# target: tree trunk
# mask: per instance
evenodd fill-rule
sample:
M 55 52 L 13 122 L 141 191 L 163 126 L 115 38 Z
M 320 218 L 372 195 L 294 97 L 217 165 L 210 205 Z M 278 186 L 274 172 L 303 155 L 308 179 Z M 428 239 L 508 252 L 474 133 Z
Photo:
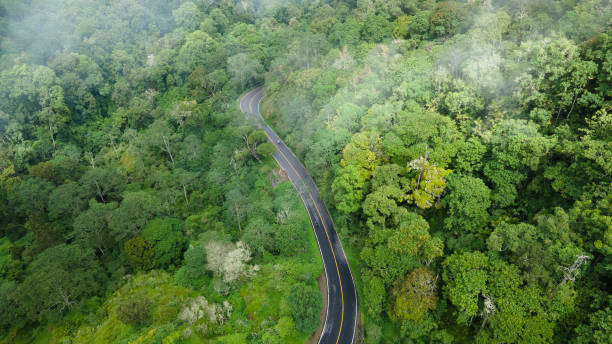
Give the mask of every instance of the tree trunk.
M 175 166 L 175 162 L 174 161 L 173 156 L 170 149 L 168 140 L 167 139 L 165 136 L 162 136 L 167 153 L 168 153 L 171 160 L 173 166 Z
M 50 121 L 49 123 L 49 129 L 52 142 L 52 144 L 55 151 L 56 147 L 56 143 L 54 137 L 54 131 L 52 130 L 52 126 Z
M 240 234 L 241 232 L 241 215 L 239 214 L 238 207 L 235 207 L 236 216 L 239 229 Z
M 586 256 L 588 255 L 580 254 L 576 259 L 574 263 L 569 267 L 559 267 L 559 269 L 565 271 L 564 278 L 562 282 L 561 281 L 561 285 L 563 285 L 568 281 L 574 281 L 578 274 L 580 270 L 579 269 L 583 263 L 587 260 L 591 258 L 592 257 Z
M 184 184 L 182 184 L 184 196 L 187 205 L 189 204 L 189 200 L 188 200 L 186 188 Z
M 116 158 L 118 159 L 119 158 L 118 155 L 117 149 L 113 138 L 110 139 L 111 145 L 112 147 Z
M 99 183 L 96 181 L 94 181 L 95 185 L 96 185 L 97 191 L 103 203 L 107 203 L 106 202 L 103 196 Z

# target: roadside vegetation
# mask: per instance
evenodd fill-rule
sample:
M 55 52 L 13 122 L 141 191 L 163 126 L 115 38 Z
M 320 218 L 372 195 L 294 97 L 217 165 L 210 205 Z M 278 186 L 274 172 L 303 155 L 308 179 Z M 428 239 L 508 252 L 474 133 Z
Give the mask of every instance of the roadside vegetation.
M 612 192 L 611 59 L 610 3 L 601 1 L 358 1 L 354 4 L 337 4 L 333 10 L 318 8 L 308 20 L 299 20 L 294 27 L 307 27 L 306 32 L 266 73 L 267 97 L 263 108 L 275 128 L 307 166 L 330 205 L 356 274 L 367 343 L 576 343 L 609 342 L 611 309 L 610 301 L 612 230 Z
M 265 84 L 267 96 L 262 105 L 262 114 L 311 171 L 338 229 L 357 282 L 364 343 L 608 343 L 612 337 L 611 273 L 612 265 L 612 37 L 609 0 L 532 1 L 513 0 L 439 1 L 430 0 L 282 1 L 170 1 L 0 0 L 0 343 L 304 343 L 316 329 L 322 304 L 316 281 L 323 269 L 308 217 L 295 190 L 278 169 L 264 133 L 238 110 L 236 99 L 253 85 Z
M 253 12 L 226 4 L 197 5 L 191 2 L 139 1 L 30 1 L 1 3 L 2 26 L 0 66 L 0 324 L 0 343 L 304 343 L 319 325 L 322 303 L 316 282 L 324 271 L 309 220 L 295 190 L 278 169 L 265 135 L 239 111 L 236 100 L 243 91 L 262 79 L 262 56 L 272 59 L 278 52 L 268 43 L 262 44 Z M 315 295 L 314 299 L 302 300 L 300 295 Z

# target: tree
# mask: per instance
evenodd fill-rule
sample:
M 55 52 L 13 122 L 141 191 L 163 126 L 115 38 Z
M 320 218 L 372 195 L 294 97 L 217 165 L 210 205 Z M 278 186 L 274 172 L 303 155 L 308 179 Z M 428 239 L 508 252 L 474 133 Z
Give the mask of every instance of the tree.
M 610 325 L 612 322 L 612 310 L 609 306 L 605 308 L 588 315 L 589 322 L 587 324 L 581 325 L 575 329 L 576 335 L 574 341 L 579 344 L 596 343 L 610 343 L 610 335 L 612 332 Z
M 81 300 L 85 297 L 95 295 L 101 290 L 102 271 L 92 250 L 73 245 L 62 244 L 48 249 L 41 253 L 28 269 L 28 273 L 23 283 L 23 293 L 21 302 L 30 320 L 40 320 L 50 317 L 56 317 L 71 309 Z
M 538 223 L 537 227 L 526 223 L 508 224 L 504 222 L 498 224 L 487 240 L 487 246 L 491 252 L 502 252 L 507 260 L 521 269 L 523 279 L 529 284 L 547 287 L 564 283 L 566 272 L 563 267 L 572 267 L 576 261 L 576 258 L 584 255 L 584 249 L 579 247 L 574 233 L 571 229 L 569 216 L 560 208 L 556 208 L 552 214 L 539 214 L 536 218 Z M 571 269 L 573 274 L 580 271 L 580 264 Z
M 245 144 L 248 151 L 257 161 L 261 161 L 259 157 L 259 145 L 266 143 L 267 139 L 267 136 L 264 130 L 256 130 L 247 135 L 245 131 L 242 132 L 241 137 Z M 264 148 L 264 151 L 269 150 L 269 146 L 265 146 L 268 148 Z M 271 148 L 274 148 L 273 144 Z
M 281 339 L 285 339 L 289 337 L 295 333 L 296 327 L 295 323 L 292 318 L 288 316 L 284 316 L 279 319 L 275 327 L 278 332 L 278 334 Z
M 367 223 L 370 228 L 377 226 L 385 227 L 394 225 L 398 223 L 401 216 L 406 212 L 405 208 L 398 206 L 397 203 L 403 199 L 405 195 L 399 185 L 390 183 L 388 185 L 379 187 L 367 196 L 362 205 L 363 213 L 368 216 Z M 384 167 L 386 166 L 381 166 L 377 171 Z
M 162 206 L 160 200 L 154 195 L 145 191 L 137 191 L 124 194 L 124 198 L 119 207 L 113 211 L 109 224 L 113 237 L 118 241 L 133 237 L 139 234 L 149 220 L 162 213 Z
M 89 209 L 79 214 L 73 221 L 73 230 L 71 237 L 78 243 L 84 247 L 95 249 L 102 255 L 106 254 L 108 250 L 113 248 L 115 244 L 109 229 L 109 225 L 114 211 L 117 207 L 117 203 L 101 203 L 91 200 L 89 204 Z
M 45 66 L 38 66 L 22 64 L 15 64 L 12 68 L 3 70 L 0 74 L 0 99 L 2 99 L 0 106 L 3 111 L 10 114 L 18 112 L 28 116 L 35 113 L 39 110 L 40 102 L 43 95 L 52 87 L 56 85 L 57 79 L 55 72 L 51 69 Z
M 411 21 L 411 17 L 405 15 L 397 18 L 395 22 L 393 27 L 392 34 L 394 38 L 407 38 L 408 36 L 408 27 Z
M 417 104 L 412 104 L 407 110 L 399 112 L 394 116 L 391 132 L 386 135 L 383 145 L 385 152 L 391 156 L 391 161 L 401 166 L 413 160 L 426 156 L 431 163 L 444 168 L 448 166 L 456 154 L 462 138 L 453 119 L 435 112 L 422 110 Z
M 414 16 L 410 17 L 407 24 L 406 23 L 405 34 L 408 35 L 403 37 L 409 37 L 418 41 L 419 40 L 423 39 L 425 35 L 429 32 L 430 27 L 430 23 L 431 11 L 417 11 Z M 398 25 L 398 33 L 404 33 L 402 25 Z M 402 17 L 398 18 L 398 23 L 402 23 L 399 20 Z
M 277 253 L 278 251 L 275 235 L 275 228 L 260 217 L 249 222 L 242 237 L 242 241 L 246 243 L 257 255 L 261 257 L 265 255 L 265 252 L 273 253 Z
M 104 203 L 121 200 L 121 195 L 127 184 L 127 176 L 111 168 L 91 168 L 81 177 L 80 182 L 86 192 L 88 197 L 97 196 L 98 200 Z
M 348 165 L 342 169 L 338 176 L 334 180 L 332 187 L 334 193 L 334 197 L 337 203 L 336 208 L 345 213 L 353 213 L 359 210 L 365 187 L 366 181 L 367 181 L 360 172 L 360 171 L 355 165 Z
M 43 213 L 33 213 L 29 215 L 24 225 L 24 226 L 28 232 L 32 233 L 36 241 L 38 250 L 42 250 L 57 245 L 63 241 L 64 237 L 62 232 L 63 228 L 55 224 L 50 223 Z
M 308 334 L 312 333 L 319 325 L 319 315 L 322 308 L 322 298 L 320 292 L 313 287 L 302 284 L 297 284 L 292 286 L 286 298 L 286 301 L 289 306 L 290 311 L 296 322 L 296 326 L 297 330 L 303 333 Z
M 297 252 L 304 252 L 306 249 L 306 232 L 311 226 L 307 218 L 301 218 L 293 215 L 286 224 L 282 224 L 277 227 L 278 228 L 275 232 L 275 244 L 278 249 L 280 255 L 288 257 L 294 256 Z
M 442 242 L 439 238 L 433 237 L 429 234 L 429 225 L 425 219 L 414 213 L 408 212 L 400 219 L 399 228 L 392 232 L 391 236 L 387 240 L 387 244 L 390 249 L 399 254 L 408 254 L 415 260 L 427 265 L 435 258 L 442 256 L 444 246 Z
M 87 201 L 84 196 L 85 194 L 79 184 L 70 181 L 69 183 L 63 184 L 54 189 L 49 196 L 49 202 L 47 206 L 49 210 L 49 218 L 52 220 L 67 219 L 72 219 L 79 215 L 87 206 Z
M 129 239 L 125 242 L 123 246 L 123 252 L 128 262 L 134 269 L 141 270 L 148 270 L 153 268 L 155 263 L 153 260 L 154 258 L 154 251 L 144 238 L 140 236 Z
M 213 271 L 221 277 L 225 283 L 231 284 L 242 277 L 248 276 L 257 269 L 247 265 L 251 258 L 250 249 L 243 243 L 239 241 L 235 245 L 231 243 L 225 243 L 218 241 L 210 241 L 205 245 L 206 253 L 208 258 L 207 263 L 207 269 Z
M 246 214 L 246 213 L 249 208 L 249 200 L 237 189 L 233 189 L 228 192 L 225 203 L 229 211 L 231 217 L 235 219 L 237 223 L 239 232 L 242 232 L 242 227 L 241 223 Z
M 546 38 L 540 41 L 527 41 L 522 44 L 517 54 L 521 63 L 514 65 L 519 75 L 516 79 L 517 85 L 514 95 L 520 103 L 525 105 L 528 110 L 535 108 L 546 110 L 547 116 L 539 122 L 545 122 L 552 119 L 558 120 L 560 115 L 569 118 L 579 98 L 585 91 L 587 85 L 597 70 L 597 65 L 592 61 L 586 61 L 582 60 L 577 46 L 571 41 L 565 38 L 554 39 Z
M 462 27 L 468 14 L 468 10 L 466 5 L 455 1 L 442 1 L 444 2 L 437 3 L 430 17 L 430 32 L 437 36 L 448 36 L 453 35 L 459 31 Z
M 379 277 L 374 276 L 366 279 L 364 275 L 362 280 L 369 287 L 364 290 L 364 297 L 362 302 L 366 309 L 367 314 L 375 318 L 380 317 L 380 313 L 383 311 L 385 303 L 387 302 L 387 291 L 383 282 Z
M 104 93 L 105 82 L 102 70 L 94 60 L 88 56 L 77 53 L 66 53 L 59 54 L 48 64 L 54 69 L 58 76 L 59 85 L 64 89 L 66 104 L 70 110 L 73 123 L 82 123 L 87 120 L 100 113 L 100 105 L 94 95 Z
M 217 69 L 212 72 L 206 75 L 207 83 L 207 90 L 209 90 L 210 94 L 214 97 L 217 91 L 222 89 L 225 84 L 229 81 L 227 74 L 224 69 Z
M 216 49 L 218 43 L 206 33 L 200 30 L 196 30 L 186 36 L 185 42 L 180 49 L 176 59 L 176 63 L 179 71 L 185 74 L 189 74 L 198 67 L 207 66 L 208 60 Z
M 184 263 L 175 274 L 175 280 L 178 285 L 187 286 L 197 289 L 201 288 L 204 283 L 205 271 L 207 260 L 206 252 L 205 249 L 198 245 L 191 245 L 184 254 Z
M 172 11 L 172 15 L 177 25 L 183 27 L 188 30 L 193 30 L 199 27 L 200 23 L 203 19 L 203 15 L 194 3 L 190 1 L 181 4 L 179 8 Z
M 512 119 L 503 121 L 494 128 L 491 139 L 491 156 L 485 164 L 483 171 L 487 178 L 493 185 L 491 198 L 494 204 L 503 207 L 513 204 L 517 196 L 519 184 L 527 178 L 527 170 L 535 171 L 544 157 L 554 145 L 554 138 L 546 137 L 539 133 L 534 122 Z
M 478 316 L 482 319 L 481 330 L 477 333 L 476 342 L 525 343 L 546 343 L 552 339 L 553 329 L 551 320 L 556 319 L 558 315 L 547 307 L 547 299 L 542 297 L 542 291 L 535 287 L 523 286 L 517 267 L 496 259 L 489 260 L 484 254 L 477 252 L 454 253 L 443 262 L 443 279 L 446 284 L 444 291 L 451 301 L 458 309 L 457 322 L 462 323 L 470 322 Z M 559 296 L 555 294 L 556 302 Z
M 200 137 L 193 135 L 187 135 L 183 141 L 179 146 L 179 149 L 176 158 L 178 166 L 189 171 L 196 171 L 202 167 L 207 162 L 205 152 L 206 147 Z M 180 168 L 176 168 L 174 171 L 178 170 Z
M 6 310 L 12 310 L 10 311 L 0 312 L 0 333 L 4 334 L 7 329 L 14 328 L 20 328 L 25 325 L 26 319 L 23 308 L 19 305 L 21 289 L 19 285 L 13 281 L 1 279 L 0 282 L 0 308 Z
M 42 214 L 46 213 L 50 193 L 51 193 L 54 188 L 53 184 L 47 181 L 35 178 L 28 178 L 22 181 L 15 183 L 8 194 L 8 202 L 11 207 L 15 209 L 16 213 L 22 216 L 26 216 L 30 214 Z
M 439 108 L 443 113 L 448 115 L 458 121 L 460 126 L 464 127 L 468 119 L 472 118 L 483 111 L 485 104 L 483 97 L 479 93 L 475 86 L 460 79 L 452 79 L 447 84 L 447 86 L 441 96 L 441 103 Z M 473 78 L 483 82 L 489 82 L 493 83 L 495 81 L 489 81 L 479 74 L 480 70 L 473 71 L 471 68 L 477 68 L 470 65 L 464 68 L 466 73 L 474 74 Z
M 489 260 L 482 252 L 477 252 L 456 253 L 446 258 L 442 265 L 444 269 L 442 276 L 445 283 L 444 291 L 451 302 L 458 308 L 457 321 L 460 325 L 467 323 L 469 319 L 478 315 L 478 306 L 479 296 L 489 293 L 486 285 L 488 276 Z
M 401 320 L 411 320 L 416 321 L 421 320 L 423 314 L 429 310 L 435 309 L 437 302 L 437 278 L 429 268 L 424 267 L 420 267 L 407 274 L 403 280 L 396 281 L 391 293 L 392 304 L 389 310 L 389 314 L 390 318 L 396 321 Z
M 381 140 L 377 132 L 361 132 L 354 135 L 343 150 L 343 158 L 340 164 L 341 167 L 332 185 L 335 199 L 338 201 L 338 209 L 347 213 L 351 213 L 358 210 L 365 190 L 367 181 L 370 179 L 376 167 L 382 163 L 384 156 L 380 145 Z
M 47 180 L 54 183 L 58 184 L 62 182 L 58 173 L 59 168 L 56 165 L 56 164 L 50 161 L 41 162 L 34 165 L 30 167 L 29 174 L 34 177 Z
M 38 115 L 39 121 L 44 123 L 48 131 L 54 148 L 56 148 L 55 136 L 59 129 L 69 120 L 70 112 L 69 108 L 65 105 L 63 89 L 59 86 L 53 86 L 48 91 L 48 93 L 43 95 L 41 101 L 41 105 L 42 109 Z
M 486 151 L 486 147 L 479 139 L 472 137 L 461 143 L 458 150 L 454 165 L 457 171 L 466 174 L 481 170 Z
M 388 22 L 385 18 L 377 15 L 368 15 L 365 19 L 361 31 L 361 35 L 366 41 L 374 43 L 378 43 L 391 36 L 392 24 Z
M 579 129 L 583 134 L 580 139 L 579 148 L 576 153 L 580 154 L 587 160 L 595 164 L 603 173 L 608 174 L 612 173 L 612 157 L 610 154 L 610 148 L 612 145 L 612 138 L 610 134 L 612 131 L 612 111 L 609 112 L 604 108 L 595 113 L 591 118 L 586 118 L 587 127 Z
M 179 168 L 177 168 L 172 171 L 172 176 L 179 185 L 182 190 L 183 196 L 187 205 L 190 203 L 188 195 L 189 191 L 192 191 L 197 185 L 198 174 Z
M 188 120 L 195 117 L 198 113 L 198 103 L 194 100 L 184 100 L 177 103 L 174 107 L 170 114 L 174 119 L 178 122 L 179 126 L 183 126 Z
M 609 255 L 612 250 L 612 216 L 612 193 L 608 193 L 605 197 L 597 201 L 589 199 L 589 197 L 583 197 L 575 203 L 574 207 L 569 212 L 569 224 L 573 230 L 581 236 L 588 239 L 589 245 L 593 246 L 599 255 L 604 256 Z
M 272 156 L 276 149 L 276 148 L 273 144 L 266 142 L 264 142 L 257 147 L 257 154 L 262 156 L 266 158 Z
M 361 26 L 357 19 L 352 17 L 348 17 L 344 22 L 340 22 L 335 25 L 330 34 L 330 39 L 335 42 L 341 46 L 355 46 L 359 43 L 360 39 L 360 34 Z
M 150 149 L 154 153 L 160 153 L 167 154 L 173 167 L 175 164 L 174 154 L 176 154 L 176 148 L 175 146 L 179 138 L 179 134 L 177 134 L 169 124 L 168 121 L 160 118 L 151 124 L 144 134 L 140 136 L 141 143 L 146 148 Z
M 154 219 L 149 221 L 141 232 L 142 237 L 143 237 L 152 251 L 152 266 L 155 268 L 165 268 L 178 262 L 182 254 L 184 246 L 184 242 L 179 221 L 175 219 L 166 218 L 164 219 Z
M 453 174 L 448 177 L 448 184 L 447 189 L 448 195 L 444 197 L 443 204 L 449 207 L 449 216 L 445 220 L 445 227 L 450 230 L 458 231 L 479 232 L 487 223 L 489 216 L 487 210 L 490 205 L 490 191 L 481 179 L 473 177 Z
M 415 171 L 417 175 L 410 180 L 404 187 L 407 194 L 407 201 L 414 204 L 420 208 L 425 209 L 430 208 L 438 198 L 440 198 L 446 187 L 446 181 L 445 177 L 449 175 L 452 171 L 434 165 L 429 162 L 427 157 L 421 157 L 410 162 L 408 165 L 408 171 Z
M 229 58 L 227 67 L 228 73 L 232 76 L 234 84 L 241 89 L 245 89 L 247 85 L 250 85 L 256 81 L 262 71 L 262 67 L 259 61 L 245 53 L 240 53 Z
M 368 279 L 377 275 L 387 287 L 411 270 L 423 264 L 429 264 L 436 258 L 442 256 L 443 250 L 443 242 L 438 238 L 431 237 L 429 233 L 429 225 L 425 219 L 415 213 L 407 212 L 401 218 L 397 228 L 373 228 L 360 255 L 361 258 L 372 275 Z

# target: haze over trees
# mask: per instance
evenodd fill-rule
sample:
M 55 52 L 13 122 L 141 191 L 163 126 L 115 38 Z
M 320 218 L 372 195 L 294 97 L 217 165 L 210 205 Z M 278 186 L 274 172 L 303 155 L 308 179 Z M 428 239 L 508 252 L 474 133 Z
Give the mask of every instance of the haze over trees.
M 204 1 L 96 1 L 0 0 L 0 343 L 302 343 L 317 329 L 322 302 L 315 282 L 323 270 L 308 218 L 296 192 L 278 171 L 264 133 L 239 111 L 236 101 L 242 92 L 259 83 L 266 86 L 263 115 L 310 170 L 331 212 L 357 282 L 364 343 L 607 343 L 612 336 L 611 274 L 612 264 L 612 59 L 611 4 L 603 0 L 535 1 L 334 0 Z

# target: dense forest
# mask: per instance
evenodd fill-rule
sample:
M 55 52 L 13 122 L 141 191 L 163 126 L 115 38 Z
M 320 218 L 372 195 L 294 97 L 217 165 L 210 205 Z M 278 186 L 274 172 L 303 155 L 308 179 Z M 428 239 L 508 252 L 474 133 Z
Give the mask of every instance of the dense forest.
M 275 162 L 264 132 L 239 111 L 237 100 L 248 88 L 263 84 L 267 93 L 261 112 L 311 172 L 333 216 L 348 257 L 359 293 L 359 342 L 372 343 L 612 343 L 612 4 L 607 0 L 479 0 L 457 1 L 413 0 L 171 0 L 0 0 L 0 343 L 311 343 L 323 305 L 317 281 L 324 271 L 308 217 L 298 195 Z

